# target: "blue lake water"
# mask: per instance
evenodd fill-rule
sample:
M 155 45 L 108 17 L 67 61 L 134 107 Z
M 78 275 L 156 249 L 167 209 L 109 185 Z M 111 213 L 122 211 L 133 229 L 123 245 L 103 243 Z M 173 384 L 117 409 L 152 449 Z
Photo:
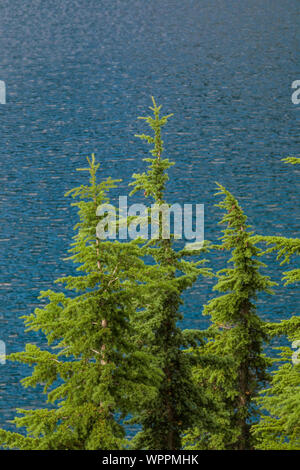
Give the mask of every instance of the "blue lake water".
M 299 155 L 299 127 L 300 107 L 291 102 L 291 82 L 300 78 L 299 59 L 299 17 L 300 5 L 298 0 L 232 0 L 119 0 L 43 1 L 2 0 L 0 6 L 0 80 L 6 81 L 7 104 L 0 107 L 0 340 L 5 341 L 8 353 L 22 350 L 26 342 L 46 343 L 42 335 L 25 333 L 21 316 L 32 312 L 39 304 L 38 291 L 51 288 L 56 277 L 73 272 L 73 266 L 64 261 L 77 219 L 76 213 L 63 196 L 66 191 L 83 182 L 84 175 L 75 171 L 93 151 L 101 163 L 102 175 L 122 178 L 121 188 L 112 195 L 127 194 L 132 172 L 144 169 L 143 157 L 147 156 L 147 146 L 135 138 L 133 134 L 146 130 L 136 116 L 145 114 L 153 94 L 166 113 L 175 113 L 164 133 L 166 155 L 177 163 L 171 170 L 167 193 L 169 202 L 205 204 L 205 238 L 215 241 L 220 235 L 220 210 L 213 205 L 217 202 L 215 182 L 220 182 L 238 198 L 255 230 L 261 234 L 294 237 L 299 235 L 299 169 L 281 162 L 282 157 Z M 0 366 L 0 428 L 13 429 L 9 421 L 14 417 L 16 408 L 41 407 L 44 402 L 39 390 L 23 390 L 18 381 L 30 372 L 23 365 L 8 363 Z M 272 298 L 259 297 L 258 311 L 262 318 L 277 321 L 298 313 L 299 304 L 295 285 L 284 289 L 281 284 Z M 208 319 L 201 317 L 202 305 L 212 297 L 212 282 L 200 279 L 186 297 L 184 327 L 205 327 Z M 267 272 L 278 281 L 286 267 L 280 267 L 271 255 Z M 211 257 L 213 268 L 224 267 L 218 254 Z

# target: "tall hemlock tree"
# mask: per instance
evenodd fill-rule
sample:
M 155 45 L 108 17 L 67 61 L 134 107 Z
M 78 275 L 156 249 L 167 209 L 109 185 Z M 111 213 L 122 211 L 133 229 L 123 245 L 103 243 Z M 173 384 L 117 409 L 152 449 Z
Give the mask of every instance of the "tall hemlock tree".
M 256 259 L 260 251 L 251 240 L 252 232 L 248 231 L 247 218 L 235 198 L 223 186 L 219 185 L 219 193 L 225 197 L 217 206 L 226 211 L 220 223 L 226 225 L 221 245 L 215 245 L 211 248 L 228 251 L 232 254 L 228 262 L 231 266 L 218 272 L 218 281 L 214 289 L 224 294 L 211 300 L 204 308 L 204 314 L 210 315 L 213 327 L 220 332 L 202 348 L 202 352 L 227 360 L 226 366 L 209 366 L 196 370 L 194 377 L 199 386 L 208 387 L 215 396 L 216 405 L 219 410 L 218 420 L 219 427 L 216 433 L 206 432 L 201 423 L 198 427 L 188 433 L 188 443 L 195 443 L 189 448 L 228 449 L 253 449 L 253 439 L 250 432 L 251 422 L 255 415 L 254 400 L 262 383 L 268 380 L 267 368 L 270 362 L 263 355 L 263 344 L 267 339 L 266 326 L 256 313 L 255 300 L 258 292 L 266 292 L 271 293 L 270 287 L 275 284 L 259 272 L 260 268 L 265 265 Z
M 153 449 L 176 450 L 181 449 L 183 431 L 197 419 L 209 420 L 203 406 L 197 406 L 201 401 L 201 391 L 195 387 L 191 379 L 191 367 L 193 359 L 191 355 L 185 354 L 183 350 L 190 342 L 196 340 L 197 332 L 191 331 L 182 331 L 178 324 L 183 317 L 179 310 L 182 303 L 181 294 L 196 281 L 199 274 L 210 275 L 209 270 L 198 267 L 203 261 L 193 262 L 187 261 L 183 258 L 185 254 L 192 254 L 185 251 L 175 251 L 173 244 L 174 240 L 172 236 L 164 238 L 163 207 L 166 203 L 164 199 L 165 185 L 168 178 L 167 171 L 173 163 L 162 157 L 163 151 L 163 142 L 161 136 L 161 130 L 171 115 L 160 117 L 160 109 L 152 97 L 153 105 L 152 110 L 155 115 L 144 118 L 153 132 L 152 136 L 143 134 L 138 136 L 154 146 L 151 151 L 152 157 L 143 159 L 148 163 L 147 172 L 133 175 L 135 181 L 131 183 L 134 187 L 133 193 L 141 191 L 161 210 L 159 218 L 159 228 L 156 239 L 151 239 L 144 248 L 144 256 L 151 257 L 157 270 L 157 276 L 147 282 L 145 297 L 145 308 L 140 312 L 136 322 L 137 342 L 144 345 L 147 350 L 156 357 L 163 374 L 163 378 L 157 390 L 155 398 L 147 397 L 143 405 L 143 410 L 134 421 L 140 424 L 142 428 L 133 441 L 133 447 L 140 449 Z
M 108 202 L 106 192 L 116 184 L 116 180 L 108 179 L 99 183 L 95 180 L 98 166 L 93 156 L 89 163 L 90 183 L 71 190 L 69 194 L 80 199 L 74 205 L 78 207 L 80 220 L 76 227 L 70 258 L 76 265 L 80 275 L 64 277 L 55 281 L 65 285 L 66 291 L 74 291 L 73 295 L 68 296 L 62 292 L 47 291 L 41 293 L 41 298 L 47 298 L 50 302 L 43 308 L 37 308 L 34 313 L 25 317 L 27 329 L 44 332 L 48 340 L 50 350 L 43 350 L 32 344 L 27 344 L 25 351 L 11 355 L 9 359 L 34 366 L 32 375 L 23 380 L 24 387 L 34 387 L 38 384 L 43 384 L 48 401 L 53 407 L 33 410 L 18 410 L 23 416 L 14 419 L 17 427 L 25 428 L 25 435 L 0 430 L 0 445 L 25 450 L 122 449 L 127 445 L 121 419 L 129 413 L 137 412 L 144 394 L 151 396 L 151 391 L 158 382 L 158 375 L 153 366 L 153 361 L 146 351 L 136 349 L 131 341 L 132 329 L 129 319 L 133 314 L 133 308 L 139 305 L 138 278 L 142 275 L 144 263 L 139 257 L 139 241 L 121 243 L 115 240 L 100 241 L 96 236 L 96 227 L 101 218 L 95 215 L 98 205 Z
M 266 412 L 259 423 L 253 427 L 253 432 L 258 441 L 257 446 L 258 449 L 291 450 L 300 450 L 300 316 L 294 316 L 273 326 L 270 330 L 271 336 L 286 335 L 288 340 L 292 342 L 293 349 L 289 347 L 275 348 L 281 350 L 280 357 L 274 360 L 275 363 L 283 362 L 278 368 L 274 370 L 270 388 L 262 391 L 258 402 Z M 282 259 L 281 264 L 288 263 L 291 256 L 300 254 L 300 238 L 295 239 L 282 237 L 265 237 L 261 236 L 255 238 L 260 241 L 272 246 L 266 250 L 266 253 L 277 251 L 278 253 L 277 259 Z M 285 285 L 300 282 L 300 269 L 296 268 L 285 272 L 283 278 Z M 300 164 L 300 158 L 295 157 L 291 157 L 284 160 L 289 163 L 296 164 Z

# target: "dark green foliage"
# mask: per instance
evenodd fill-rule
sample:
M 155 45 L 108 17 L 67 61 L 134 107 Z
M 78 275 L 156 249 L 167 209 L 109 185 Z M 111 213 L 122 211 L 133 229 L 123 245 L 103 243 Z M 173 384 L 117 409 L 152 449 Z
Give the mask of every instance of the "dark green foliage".
M 141 239 L 124 242 L 96 238 L 96 226 L 105 217 L 96 215 L 98 206 L 109 201 L 107 193 L 119 181 L 108 178 L 98 184 L 96 177 L 98 168 L 93 155 L 88 168 L 79 169 L 90 173 L 89 185 L 82 185 L 66 194 L 78 199 L 73 205 L 78 209 L 79 219 L 68 259 L 75 264 L 78 274 L 57 279 L 62 290 L 42 292 L 39 299 L 47 304 L 24 318 L 27 329 L 44 333 L 48 341 L 48 348 L 43 350 L 33 344 L 27 344 L 24 352 L 11 354 L 8 359 L 33 366 L 33 373 L 23 380 L 24 387 L 43 385 L 49 406 L 35 410 L 19 410 L 14 422 L 23 434 L 0 430 L 0 446 L 11 449 L 30 450 L 89 450 L 138 449 L 161 450 L 200 449 L 300 449 L 300 365 L 296 350 L 300 344 L 293 343 L 292 348 L 280 348 L 281 356 L 272 363 L 283 363 L 270 376 L 267 371 L 272 362 L 263 353 L 264 344 L 276 336 L 286 335 L 291 342 L 300 340 L 300 318 L 295 316 L 275 324 L 263 322 L 256 312 L 257 293 L 272 293 L 273 282 L 259 271 L 265 266 L 259 259 L 262 255 L 276 251 L 281 264 L 288 263 L 291 256 L 299 254 L 300 240 L 256 235 L 249 229 L 246 216 L 235 198 L 220 184 L 218 194 L 224 198 L 218 205 L 225 213 L 220 223 L 226 226 L 220 244 L 207 244 L 176 250 L 175 235 L 165 236 L 164 211 L 171 206 L 165 200 L 168 171 L 174 162 L 162 157 L 164 151 L 161 131 L 171 115 L 160 117 L 160 109 L 153 100 L 153 116 L 143 117 L 153 134 L 136 136 L 153 145 L 145 173 L 133 174 L 133 193 L 140 191 L 158 208 L 157 236 L 147 241 Z M 204 314 L 210 317 L 211 325 L 206 331 L 180 329 L 182 295 L 200 276 L 213 276 L 211 270 L 203 267 L 202 254 L 209 249 L 229 253 L 228 266 L 217 273 L 218 281 L 214 288 L 220 295 L 212 299 L 204 308 Z M 124 422 L 140 425 L 140 430 L 130 443 L 126 438 Z M 300 281 L 300 268 L 284 272 L 285 285 Z M 150 208 L 138 219 L 150 224 L 152 213 Z M 300 163 L 300 158 L 287 158 L 288 163 Z M 257 247 L 260 242 L 268 246 L 263 250 Z M 117 216 L 117 228 L 123 222 Z
M 144 254 L 151 257 L 157 268 L 157 276 L 147 282 L 145 294 L 145 307 L 140 313 L 136 321 L 137 341 L 146 345 L 149 350 L 157 359 L 163 374 L 163 379 L 158 389 L 154 399 L 146 398 L 143 410 L 134 421 L 142 425 L 142 430 L 135 438 L 133 444 L 136 448 L 176 450 L 181 448 L 181 437 L 184 430 L 198 417 L 204 418 L 205 412 L 199 405 L 200 400 L 199 391 L 191 380 L 191 372 L 192 356 L 184 353 L 182 348 L 187 346 L 193 333 L 184 333 L 177 324 L 182 318 L 180 311 L 182 292 L 193 284 L 200 274 L 209 275 L 209 270 L 199 267 L 202 262 L 192 262 L 184 260 L 185 251 L 175 252 L 172 238 L 163 238 L 162 216 L 160 217 L 158 238 L 150 241 L 144 248 Z M 132 175 L 135 179 L 133 193 L 140 190 L 144 191 L 145 195 L 160 207 L 165 203 L 164 198 L 165 186 L 168 176 L 166 172 L 172 164 L 169 160 L 162 158 L 163 148 L 163 142 L 161 138 L 161 129 L 166 123 L 169 116 L 159 117 L 160 109 L 153 100 L 153 109 L 154 117 L 144 118 L 154 133 L 154 137 L 143 134 L 138 136 L 154 146 L 151 152 L 153 157 L 144 159 L 148 164 L 148 172 Z
M 24 318 L 28 330 L 42 331 L 48 339 L 50 351 L 44 351 L 29 343 L 24 352 L 10 355 L 10 359 L 34 366 L 33 374 L 22 381 L 25 387 L 43 384 L 49 402 L 55 405 L 52 409 L 18 410 L 24 415 L 15 419 L 16 426 L 25 428 L 26 436 L 0 430 L 0 443 L 10 448 L 29 449 L 123 449 L 126 445 L 125 433 L 120 418 L 139 409 L 141 398 L 146 394 L 150 396 L 159 377 L 152 365 L 152 359 L 145 351 L 134 348 L 131 340 L 132 330 L 129 319 L 133 314 L 133 310 L 139 303 L 138 280 L 145 264 L 138 257 L 139 245 L 137 241 L 122 243 L 115 241 L 100 241 L 96 236 L 96 226 L 99 221 L 96 212 L 97 206 L 107 201 L 106 191 L 115 186 L 116 181 L 109 179 L 100 183 L 95 182 L 98 166 L 93 157 L 89 164 L 90 186 L 81 186 L 71 191 L 72 196 L 80 199 L 74 204 L 79 210 L 80 221 L 75 228 L 77 232 L 70 250 L 72 259 L 81 275 L 59 278 L 56 282 L 64 284 L 67 290 L 75 291 L 76 295 L 70 296 L 52 291 L 42 292 L 41 298 L 48 298 L 48 304 L 43 308 L 37 308 L 34 313 Z
M 299 353 L 300 345 L 300 316 L 294 316 L 277 324 L 270 325 L 269 329 L 272 336 L 279 335 L 286 335 L 289 341 L 292 342 L 293 350 L 289 347 L 277 348 L 281 351 L 279 359 L 273 361 L 280 364 L 278 368 L 274 370 L 270 388 L 261 391 L 261 396 L 258 401 L 262 408 L 266 412 L 259 423 L 253 427 L 253 433 L 258 441 L 257 448 L 269 450 L 271 449 L 284 450 L 300 450 L 300 357 Z M 282 237 L 266 237 L 260 236 L 258 240 L 272 246 L 266 250 L 266 253 L 278 251 L 277 259 L 282 259 L 281 264 L 288 263 L 292 255 L 299 255 L 300 251 L 300 238 L 293 239 Z M 300 282 L 300 268 L 285 272 L 283 278 L 285 285 Z M 300 164 L 300 158 L 288 158 L 283 161 L 294 164 Z
M 216 245 L 212 247 L 218 250 L 224 250 L 231 253 L 231 257 L 228 262 L 230 267 L 223 269 L 217 273 L 218 281 L 214 288 L 223 294 L 211 300 L 204 309 L 204 315 L 210 315 L 214 328 L 218 331 L 213 338 L 209 340 L 200 352 L 223 359 L 227 359 L 227 365 L 217 364 L 195 369 L 194 378 L 200 387 L 208 387 L 215 398 L 215 402 L 219 412 L 216 418 L 218 422 L 218 432 L 208 434 L 202 425 L 188 433 L 187 440 L 191 448 L 248 449 L 253 449 L 253 440 L 250 433 L 250 421 L 255 416 L 254 399 L 261 385 L 268 380 L 267 368 L 270 362 L 263 356 L 263 344 L 268 339 L 265 329 L 265 325 L 256 312 L 255 300 L 258 292 L 264 292 L 271 293 L 271 286 L 275 284 L 259 272 L 263 264 L 257 258 L 260 251 L 251 240 L 253 233 L 248 231 L 247 218 L 235 198 L 219 184 L 219 193 L 225 197 L 218 206 L 226 212 L 220 223 L 226 225 L 221 245 Z

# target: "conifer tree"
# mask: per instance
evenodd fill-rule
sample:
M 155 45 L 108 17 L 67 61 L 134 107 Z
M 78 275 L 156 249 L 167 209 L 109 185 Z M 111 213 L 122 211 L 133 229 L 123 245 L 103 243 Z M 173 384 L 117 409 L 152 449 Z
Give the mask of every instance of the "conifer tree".
M 274 336 L 286 336 L 294 348 L 288 347 L 275 348 L 280 351 L 280 356 L 272 361 L 278 366 L 273 370 L 271 386 L 267 389 L 261 391 L 261 396 L 257 401 L 265 412 L 261 420 L 253 428 L 253 433 L 258 441 L 256 448 L 267 450 L 300 450 L 300 356 L 299 352 L 300 346 L 300 316 L 292 316 L 292 317 L 270 326 L 269 335 Z M 300 238 L 294 238 L 263 236 L 257 236 L 255 240 L 265 242 L 269 247 L 264 253 L 278 252 L 277 259 L 281 261 L 281 265 L 289 262 L 291 256 L 300 254 Z M 300 269 L 296 268 L 283 273 L 283 278 L 285 285 L 300 282 Z M 283 160 L 288 163 L 299 164 L 300 158 L 290 157 Z
M 132 329 L 129 319 L 133 314 L 132 309 L 139 305 L 139 279 L 142 275 L 144 263 L 139 257 L 139 240 L 121 243 L 115 240 L 99 240 L 96 236 L 96 227 L 101 218 L 96 215 L 97 206 L 108 202 L 107 191 L 116 186 L 117 180 L 108 179 L 98 183 L 95 176 L 98 168 L 93 155 L 86 170 L 90 173 L 90 185 L 82 185 L 67 193 L 80 200 L 72 204 L 78 207 L 80 220 L 75 227 L 76 233 L 70 250 L 71 258 L 80 274 L 61 278 L 55 281 L 65 286 L 65 292 L 46 291 L 41 293 L 41 299 L 49 299 L 46 306 L 25 317 L 27 329 L 44 332 L 50 348 L 44 350 L 32 344 L 27 344 L 24 352 L 12 354 L 9 359 L 34 366 L 32 375 L 23 380 L 24 387 L 33 387 L 42 383 L 50 407 L 33 410 L 18 410 L 22 415 L 14 419 L 16 427 L 25 429 L 24 434 L 0 430 L 0 444 L 11 449 L 34 450 L 124 449 L 127 445 L 124 428 L 121 421 L 127 414 L 136 412 L 144 395 L 150 396 L 158 382 L 158 374 L 148 353 L 135 347 L 131 341 Z
M 300 325 L 298 322 L 298 331 L 292 335 L 288 337 L 298 350 L 294 351 L 289 347 L 276 348 L 281 350 L 280 357 L 273 361 L 280 366 L 274 370 L 270 388 L 262 391 L 263 396 L 256 400 L 265 412 L 261 419 L 257 424 L 253 426 L 253 434 L 257 439 L 256 448 L 263 450 L 300 450 L 300 344 L 299 337 Z M 298 338 L 297 342 L 294 338 Z
M 152 239 L 143 247 L 145 257 L 150 257 L 157 270 L 157 275 L 148 280 L 145 295 L 145 308 L 140 312 L 136 322 L 137 342 L 144 345 L 157 359 L 163 376 L 154 399 L 146 397 L 143 406 L 143 410 L 135 417 L 134 422 L 140 424 L 142 428 L 133 441 L 132 446 L 139 449 L 174 450 L 182 449 L 182 435 L 185 429 L 197 419 L 209 420 L 206 412 L 201 401 L 201 391 L 191 382 L 192 355 L 185 354 L 183 350 L 192 342 L 197 340 L 197 331 L 182 331 L 178 324 L 183 317 L 180 311 L 182 301 L 181 296 L 182 292 L 193 284 L 200 274 L 209 275 L 211 271 L 200 267 L 204 260 L 195 262 L 187 261 L 183 256 L 193 254 L 187 250 L 175 251 L 174 246 L 174 236 L 164 237 L 162 211 L 159 216 L 159 229 L 156 239 Z M 161 136 L 161 130 L 171 115 L 160 117 L 161 106 L 157 106 L 152 97 L 153 104 L 150 108 L 154 115 L 143 118 L 153 131 L 153 135 L 142 134 L 137 136 L 153 145 L 151 152 L 152 157 L 143 159 L 149 164 L 146 172 L 132 175 L 135 181 L 130 184 L 134 186 L 132 194 L 138 191 L 143 191 L 146 198 L 149 198 L 161 210 L 166 203 L 165 199 L 165 186 L 168 179 L 167 171 L 173 163 L 162 157 L 163 151 L 163 142 Z
M 255 416 L 255 405 L 254 400 L 261 385 L 267 382 L 268 378 L 267 369 L 269 362 L 263 355 L 263 344 L 268 338 L 266 331 L 266 324 L 257 316 L 255 301 L 258 292 L 266 292 L 271 293 L 271 286 L 276 283 L 270 281 L 268 277 L 261 274 L 260 269 L 264 264 L 256 259 L 260 251 L 251 240 L 253 233 L 248 231 L 247 218 L 237 201 L 223 186 L 219 185 L 219 193 L 225 197 L 217 206 L 226 211 L 220 224 L 226 224 L 221 245 L 212 245 L 211 249 L 225 250 L 231 253 L 231 257 L 228 262 L 230 266 L 217 272 L 218 282 L 213 289 L 224 294 L 211 300 L 204 308 L 204 315 L 210 315 L 212 322 L 212 328 L 217 329 L 218 333 L 203 346 L 200 352 L 213 355 L 227 360 L 227 365 L 209 365 L 194 372 L 194 379 L 199 386 L 208 388 L 215 399 L 216 407 L 219 411 L 217 415 L 217 419 L 219 424 L 217 432 L 207 432 L 201 423 L 195 428 L 190 430 L 187 436 L 188 448 L 227 449 L 245 450 L 253 448 L 253 438 L 250 432 L 251 422 Z

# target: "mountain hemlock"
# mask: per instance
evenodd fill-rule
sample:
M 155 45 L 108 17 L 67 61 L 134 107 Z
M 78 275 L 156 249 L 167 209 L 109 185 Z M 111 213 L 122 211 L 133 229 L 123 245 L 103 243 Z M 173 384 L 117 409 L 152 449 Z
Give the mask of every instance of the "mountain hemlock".
M 255 301 L 259 292 L 272 293 L 271 287 L 276 284 L 260 273 L 260 268 L 266 265 L 257 259 L 260 251 L 251 240 L 253 233 L 248 231 L 247 218 L 237 201 L 225 188 L 218 184 L 219 192 L 224 198 L 217 206 L 226 212 L 219 223 L 227 225 L 221 238 L 223 244 L 211 246 L 212 249 L 227 251 L 232 255 L 228 262 L 229 267 L 221 270 L 217 273 L 218 281 L 213 289 L 224 294 L 211 300 L 204 308 L 204 315 L 210 315 L 213 327 L 220 331 L 202 347 L 202 352 L 214 356 L 227 359 L 227 364 L 219 366 L 210 364 L 206 367 L 195 370 L 194 377 L 199 387 L 209 387 L 219 410 L 219 424 L 217 433 L 207 432 L 201 423 L 194 429 L 190 430 L 186 437 L 186 441 L 190 449 L 234 449 L 238 450 L 253 449 L 254 445 L 253 437 L 250 432 L 251 422 L 256 414 L 254 399 L 257 395 L 262 384 L 268 381 L 267 369 L 270 363 L 263 353 L 263 345 L 268 339 L 265 329 L 265 323 L 257 316 Z
M 180 309 L 182 303 L 181 294 L 195 282 L 199 275 L 212 275 L 208 269 L 200 267 L 206 260 L 194 262 L 185 260 L 184 257 L 192 253 L 185 250 L 176 251 L 173 246 L 174 240 L 173 236 L 164 238 L 163 205 L 167 204 L 164 199 L 165 185 L 168 178 L 167 171 L 173 163 L 162 157 L 163 151 L 163 142 L 161 136 L 161 130 L 171 115 L 160 117 L 161 106 L 157 106 L 152 97 L 153 105 L 151 109 L 154 115 L 143 118 L 153 131 L 153 136 L 144 134 L 136 136 L 153 145 L 151 152 L 152 158 L 143 159 L 149 164 L 146 173 L 132 175 L 135 180 L 130 184 L 134 186 L 132 194 L 138 191 L 143 191 L 146 198 L 151 198 L 156 207 L 161 210 L 159 214 L 159 228 L 156 239 L 152 239 L 145 247 L 145 256 L 151 257 L 158 270 L 158 278 L 147 284 L 148 294 L 147 306 L 141 311 L 136 323 L 136 327 L 138 340 L 147 345 L 151 354 L 157 358 L 163 374 L 163 378 L 158 389 L 154 400 L 145 400 L 142 412 L 135 418 L 134 422 L 138 423 L 142 428 L 133 441 L 134 448 L 151 449 L 178 450 L 182 448 L 182 435 L 185 429 L 196 419 L 209 419 L 207 411 L 202 407 L 197 406 L 200 400 L 201 391 L 193 383 L 191 376 L 193 358 L 184 353 L 183 349 L 196 340 L 197 332 L 191 331 L 184 331 L 178 326 L 178 322 L 183 319 Z
M 153 367 L 152 358 L 145 352 L 134 348 L 131 341 L 132 329 L 129 320 L 134 305 L 138 305 L 137 297 L 139 273 L 143 270 L 144 263 L 138 258 L 139 242 L 134 240 L 126 243 L 99 240 L 96 236 L 96 227 L 101 217 L 96 216 L 97 206 L 109 202 L 105 192 L 116 186 L 117 180 L 107 179 L 97 184 L 96 173 L 98 168 L 93 155 L 86 170 L 90 173 L 90 183 L 74 189 L 67 193 L 80 200 L 72 204 L 78 207 L 80 221 L 75 227 L 77 232 L 72 243 L 70 258 L 76 265 L 80 275 L 61 278 L 55 282 L 65 285 L 66 290 L 76 292 L 73 296 L 51 290 L 41 293 L 41 299 L 48 299 L 48 304 L 43 308 L 37 308 L 34 313 L 24 318 L 28 330 L 42 331 L 48 339 L 49 350 L 43 350 L 32 344 L 27 344 L 25 351 L 11 355 L 9 359 L 34 366 L 32 375 L 22 380 L 24 387 L 34 387 L 38 384 L 43 384 L 47 400 L 52 407 L 34 410 L 16 410 L 24 416 L 14 418 L 15 425 L 26 430 L 25 435 L 0 430 L 0 444 L 6 447 L 24 450 L 67 450 L 124 449 L 127 445 L 124 428 L 121 421 L 126 415 L 137 410 L 144 394 L 151 395 L 159 376 Z
M 152 229 L 152 216 L 156 215 L 156 232 L 148 241 L 142 238 L 122 242 L 109 238 L 109 229 L 103 238 L 97 238 L 96 228 L 100 221 L 107 230 L 111 221 L 104 215 L 97 215 L 99 206 L 109 202 L 108 193 L 120 180 L 107 179 L 98 183 L 95 156 L 88 160 L 88 168 L 78 169 L 89 173 L 89 184 L 80 186 L 68 192 L 76 201 L 79 217 L 69 255 L 79 274 L 57 279 L 62 290 L 41 292 L 40 299 L 47 304 L 24 317 L 26 329 L 44 333 L 49 347 L 42 349 L 33 344 L 27 344 L 24 352 L 11 354 L 8 359 L 32 366 L 32 374 L 21 381 L 24 387 L 43 385 L 47 403 L 44 408 L 33 410 L 17 410 L 19 415 L 12 421 L 21 432 L 0 431 L 0 446 L 11 449 L 30 450 L 113 450 L 134 449 L 157 450 L 204 449 L 300 449 L 300 318 L 296 315 L 278 323 L 268 323 L 261 320 L 256 312 L 257 293 L 272 293 L 273 282 L 259 271 L 265 266 L 258 258 L 275 250 L 280 264 L 288 263 L 291 256 L 300 253 L 300 239 L 254 235 L 247 224 L 247 218 L 236 199 L 220 184 L 218 194 L 224 198 L 218 205 L 225 213 L 219 224 L 226 224 L 220 244 L 175 249 L 175 233 L 166 232 L 165 209 L 170 207 L 165 198 L 168 170 L 174 164 L 163 156 L 162 130 L 171 115 L 160 117 L 160 108 L 152 97 L 152 116 L 142 117 L 153 131 L 151 135 L 143 134 L 136 136 L 152 145 L 145 172 L 134 174 L 131 194 L 142 191 L 151 205 L 143 216 L 132 217 L 126 223 L 144 224 Z M 207 330 L 182 330 L 179 323 L 182 319 L 182 294 L 193 285 L 199 276 L 214 276 L 202 257 L 207 250 L 220 250 L 229 254 L 228 266 L 217 273 L 218 282 L 213 288 L 222 294 L 210 300 L 202 312 L 212 320 Z M 272 360 L 263 355 L 263 347 L 271 338 L 284 335 L 293 343 L 291 347 L 280 348 L 281 356 Z M 300 281 L 300 269 L 285 271 L 283 279 L 286 285 Z M 127 424 L 139 425 L 136 434 L 130 441 L 126 435 Z M 118 213 L 116 217 L 117 231 L 124 222 Z M 300 163 L 300 159 L 291 157 L 284 161 L 294 164 Z M 279 366 L 269 374 L 268 367 L 281 362 Z M 256 246 L 260 243 L 268 244 L 264 251 Z

